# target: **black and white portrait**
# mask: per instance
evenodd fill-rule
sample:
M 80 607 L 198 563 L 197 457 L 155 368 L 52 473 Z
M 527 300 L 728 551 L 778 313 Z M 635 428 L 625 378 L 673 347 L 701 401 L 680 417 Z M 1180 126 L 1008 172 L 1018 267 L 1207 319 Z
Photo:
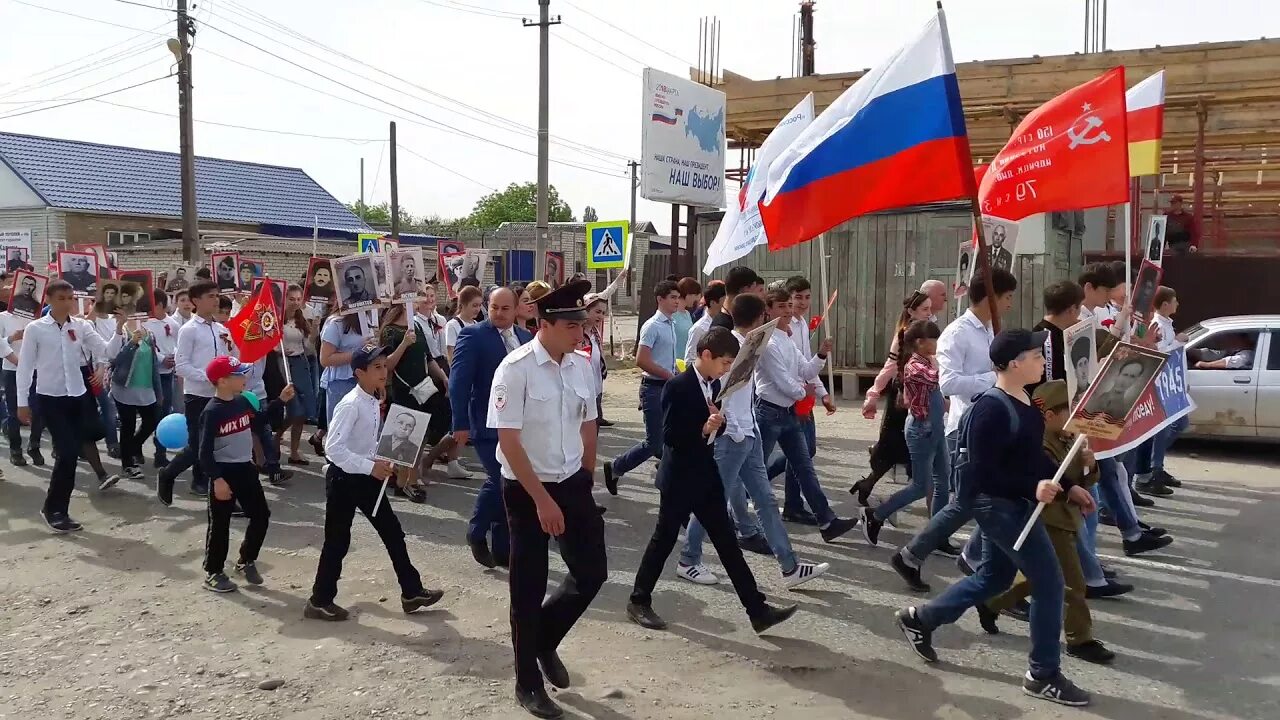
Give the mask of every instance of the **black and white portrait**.
M 146 317 L 146 313 L 137 311 L 137 301 L 144 297 L 150 296 L 154 284 L 152 270 L 130 270 L 118 273 L 120 289 L 117 307 L 125 312 L 132 319 L 141 319 Z
M 166 277 L 165 291 L 171 293 L 188 288 L 194 276 L 194 270 L 191 266 L 183 264 L 179 264 L 171 267 Z
M 112 279 L 108 279 L 99 281 L 97 288 L 94 306 L 107 314 L 113 314 L 119 301 L 120 287 L 119 281 Z
M 416 465 L 424 444 L 431 414 L 415 411 L 399 405 L 392 405 L 387 413 L 374 458 L 387 461 L 395 465 L 411 467 Z
M 767 349 L 770 338 L 778 325 L 776 320 L 768 322 L 747 334 L 731 367 L 721 383 L 720 401 L 751 384 L 754 370 L 760 358 Z
M 423 292 L 425 277 L 424 260 L 421 248 L 409 248 L 389 252 L 389 260 L 391 275 L 392 293 L 393 299 L 414 299 Z
M 277 318 L 282 318 L 284 313 L 285 305 L 285 298 L 287 290 L 287 283 L 282 280 L 273 280 L 266 278 L 255 278 L 253 282 L 253 293 L 256 294 L 261 286 L 265 283 L 269 283 L 270 287 L 269 292 Z
M 29 251 L 24 247 L 5 247 L 6 265 L 7 272 L 14 272 L 28 267 L 30 259 Z
M 91 297 L 95 293 L 98 280 L 98 258 L 93 252 L 83 252 L 65 251 L 58 254 L 58 264 L 60 277 L 71 285 L 76 296 L 83 297 Z
M 242 292 L 250 292 L 255 286 L 255 280 L 265 276 L 265 264 L 263 261 L 244 258 L 239 258 L 237 287 Z
M 379 303 L 376 277 L 373 265 L 375 254 L 366 253 L 339 258 L 332 261 L 338 287 L 339 312 L 344 313 L 373 307 Z
M 1142 318 L 1149 321 L 1152 317 L 1154 302 L 1154 297 L 1159 286 L 1162 270 L 1161 266 L 1155 264 L 1148 260 L 1144 260 L 1138 273 L 1133 287 L 1132 306 L 1135 313 Z
M 49 278 L 27 271 L 21 270 L 16 273 L 9 304 L 10 311 L 13 315 L 30 319 L 34 319 L 40 315 L 44 302 L 45 289 Z
M 1066 365 L 1065 369 L 1070 405 L 1075 408 L 1090 386 L 1097 367 L 1095 331 L 1092 320 L 1084 320 L 1063 331 L 1063 343 Z
M 998 268 L 1011 271 L 1015 252 L 1018 233 L 1018 224 L 1001 218 L 983 215 L 982 224 L 988 250 L 988 259 L 992 268 Z
M 1167 215 L 1151 215 L 1148 230 L 1148 240 L 1146 254 L 1146 259 L 1161 266 L 1164 251 L 1165 235 L 1167 224 Z
M 449 298 L 456 297 L 460 287 L 461 277 L 460 273 L 466 258 L 466 252 L 451 253 L 441 252 L 439 256 L 439 280 L 445 284 Z
M 211 268 L 214 280 L 220 294 L 233 294 L 238 291 L 238 271 L 240 262 L 238 253 L 212 253 L 211 258 Z
M 1102 364 L 1095 379 L 1083 397 L 1080 406 L 1075 409 L 1072 420 L 1066 429 L 1092 436 L 1113 439 L 1122 433 L 1126 420 L 1163 364 L 1166 356 L 1158 352 L 1127 343 L 1119 343 Z
M 967 293 L 970 280 L 972 276 L 973 244 L 969 238 L 960 242 L 957 263 L 957 271 L 953 285 L 953 297 L 958 298 L 964 297 Z

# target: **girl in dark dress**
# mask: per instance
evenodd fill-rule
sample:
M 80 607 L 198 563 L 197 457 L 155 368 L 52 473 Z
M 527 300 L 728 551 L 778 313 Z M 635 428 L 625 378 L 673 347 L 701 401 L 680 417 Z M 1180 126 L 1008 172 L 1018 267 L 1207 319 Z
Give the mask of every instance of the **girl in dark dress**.
M 432 356 L 426 336 L 407 314 L 404 304 L 396 304 L 384 313 L 379 339 L 381 346 L 396 349 L 387 357 L 388 373 L 388 386 L 390 402 L 416 411 L 430 413 L 433 419 L 443 415 L 441 403 L 448 403 L 445 393 L 437 391 L 421 403 L 414 395 L 413 390 L 429 378 L 439 380 L 445 377 Z M 398 482 L 395 492 L 417 503 L 426 502 L 425 490 L 419 481 L 420 474 L 431 467 L 429 463 L 439 455 L 434 451 L 427 454 L 427 468 L 397 469 Z

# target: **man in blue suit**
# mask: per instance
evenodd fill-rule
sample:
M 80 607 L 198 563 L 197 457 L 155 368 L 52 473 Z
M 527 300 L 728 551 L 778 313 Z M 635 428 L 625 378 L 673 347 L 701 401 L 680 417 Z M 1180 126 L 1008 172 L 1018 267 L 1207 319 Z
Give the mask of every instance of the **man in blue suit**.
M 453 417 L 453 435 L 460 445 L 470 440 L 486 471 L 486 479 L 478 495 L 468 529 L 468 543 L 477 562 L 485 567 L 508 566 L 509 550 L 506 514 L 502 494 L 501 467 L 496 457 L 497 433 L 486 425 L 492 377 L 507 353 L 532 339 L 530 332 L 515 325 L 517 298 L 509 288 L 501 288 L 492 292 L 489 300 L 488 319 L 465 328 L 459 334 L 449 375 L 449 393 Z M 492 546 L 488 541 L 492 533 Z

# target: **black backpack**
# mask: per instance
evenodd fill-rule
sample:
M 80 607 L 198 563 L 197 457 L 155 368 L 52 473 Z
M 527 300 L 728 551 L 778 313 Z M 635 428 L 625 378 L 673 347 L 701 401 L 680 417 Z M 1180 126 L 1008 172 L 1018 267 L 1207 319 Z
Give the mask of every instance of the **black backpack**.
M 964 493 L 966 499 L 973 497 L 972 488 L 976 487 L 973 478 L 966 476 L 970 469 L 969 446 L 969 435 L 973 408 L 979 399 L 985 396 L 997 398 L 1006 408 L 1009 420 L 1008 432 L 1011 437 L 1020 431 L 1020 418 L 1009 396 L 1002 390 L 992 387 L 974 396 L 971 403 L 962 416 L 957 433 L 957 445 L 955 454 L 952 459 L 951 477 L 950 481 L 953 493 L 959 495 L 962 489 L 967 489 Z

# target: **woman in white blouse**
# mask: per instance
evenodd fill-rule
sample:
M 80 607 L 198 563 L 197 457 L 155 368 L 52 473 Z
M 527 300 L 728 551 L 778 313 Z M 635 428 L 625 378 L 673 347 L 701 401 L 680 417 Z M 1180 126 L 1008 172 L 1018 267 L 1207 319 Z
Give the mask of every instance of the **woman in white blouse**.
M 462 329 L 476 323 L 480 311 L 482 300 L 482 293 L 479 288 L 472 286 L 466 286 L 460 291 L 457 300 L 457 314 L 446 323 L 445 334 L 446 355 L 450 364 L 451 364 L 458 336 Z

